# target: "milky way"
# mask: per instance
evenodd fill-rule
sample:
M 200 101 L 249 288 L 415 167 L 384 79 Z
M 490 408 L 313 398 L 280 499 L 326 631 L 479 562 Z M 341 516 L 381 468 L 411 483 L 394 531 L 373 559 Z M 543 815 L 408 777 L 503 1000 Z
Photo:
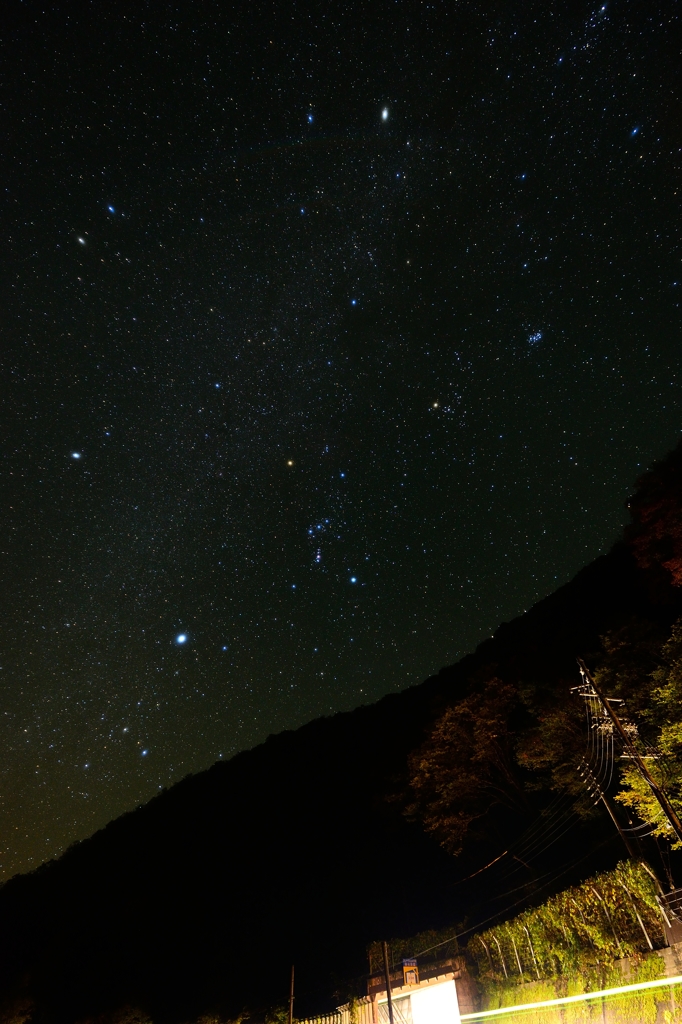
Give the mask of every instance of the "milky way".
M 676 442 L 680 426 L 679 242 L 678 19 L 676 4 L 408 3 L 288 5 L 189 3 L 22 8 L 2 34 L 2 566 L 2 872 L 26 870 L 182 777 L 282 730 L 413 684 L 459 656 L 610 546 L 625 518 L 624 501 L 637 474 Z

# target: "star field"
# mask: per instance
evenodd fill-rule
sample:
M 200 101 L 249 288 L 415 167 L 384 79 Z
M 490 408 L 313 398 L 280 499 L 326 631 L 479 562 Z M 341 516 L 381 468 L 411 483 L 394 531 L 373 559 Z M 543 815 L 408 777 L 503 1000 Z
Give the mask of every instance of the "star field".
M 678 11 L 673 3 L 400 3 L 224 6 L 206 3 L 17 6 L 8 10 L 1 39 L 2 207 L 2 490 L 0 678 L 2 689 L 1 871 L 4 877 L 33 867 L 180 778 L 280 731 L 417 683 L 563 582 L 613 542 L 625 517 L 624 502 L 637 475 L 676 442 L 680 428 L 680 311 Z

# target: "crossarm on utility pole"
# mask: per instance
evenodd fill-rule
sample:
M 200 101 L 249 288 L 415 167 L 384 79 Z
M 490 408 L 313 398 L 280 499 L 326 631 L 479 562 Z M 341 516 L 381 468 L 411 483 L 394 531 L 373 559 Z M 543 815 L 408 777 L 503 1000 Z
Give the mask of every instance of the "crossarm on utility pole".
M 652 777 L 642 757 L 621 723 L 618 716 L 591 676 L 583 660 L 579 658 L 578 663 L 584 676 L 590 684 L 617 731 L 629 755 L 635 763 L 640 773 L 648 785 L 677 837 L 682 841 L 682 823 L 667 797 Z

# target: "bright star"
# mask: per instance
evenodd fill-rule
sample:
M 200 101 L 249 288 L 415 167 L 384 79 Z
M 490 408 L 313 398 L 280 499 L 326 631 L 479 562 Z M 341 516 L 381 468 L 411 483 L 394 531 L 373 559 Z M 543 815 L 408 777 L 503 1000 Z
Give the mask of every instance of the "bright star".
M 389 117 L 389 113 L 388 108 L 384 108 L 382 111 L 382 120 L 386 121 Z
M 177 635 L 176 639 L 176 643 L 178 644 L 182 644 L 186 643 L 187 639 L 187 635 L 183 633 Z

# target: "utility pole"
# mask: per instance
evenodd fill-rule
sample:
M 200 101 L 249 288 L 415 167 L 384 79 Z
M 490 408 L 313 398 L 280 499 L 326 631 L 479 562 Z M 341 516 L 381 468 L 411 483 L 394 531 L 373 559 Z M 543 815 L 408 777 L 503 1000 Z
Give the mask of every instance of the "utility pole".
M 392 1000 L 390 978 L 388 955 L 388 948 L 385 939 L 382 943 L 384 970 L 386 986 L 388 1011 L 390 1024 L 394 1024 L 394 1020 Z
M 597 802 L 601 801 L 606 809 L 622 840 L 629 856 L 633 861 L 637 861 L 641 859 L 639 854 L 635 851 L 630 840 L 623 830 L 618 820 L 612 807 L 589 764 L 584 759 L 580 773 L 585 780 L 588 790 L 592 796 L 596 796 Z
M 615 826 L 626 848 L 628 854 L 631 860 L 636 861 L 641 859 L 621 827 L 609 802 L 606 796 L 602 793 L 600 798 Z
M 294 966 L 292 963 L 291 970 L 290 988 L 289 1005 L 288 1024 L 293 1024 L 294 991 Z
M 666 795 L 652 777 L 643 759 L 628 733 L 623 726 L 618 716 L 611 706 L 608 699 L 602 693 L 593 680 L 582 659 L 577 660 L 582 673 L 596 694 L 602 706 L 611 720 L 622 742 L 625 749 L 649 787 L 678 839 L 682 840 L 682 823 Z

